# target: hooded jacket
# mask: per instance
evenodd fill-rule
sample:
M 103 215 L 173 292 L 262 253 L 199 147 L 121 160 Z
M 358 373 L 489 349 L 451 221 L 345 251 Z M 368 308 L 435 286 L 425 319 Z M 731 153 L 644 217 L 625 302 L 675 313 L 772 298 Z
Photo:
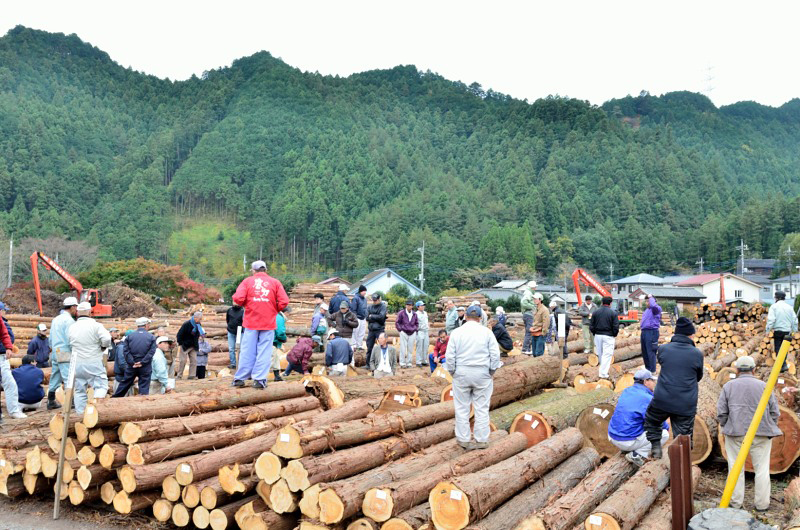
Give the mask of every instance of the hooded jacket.
M 313 342 L 311 338 L 305 337 L 301 337 L 287 355 L 287 361 L 301 368 L 304 373 L 308 373 L 308 364 L 313 354 Z

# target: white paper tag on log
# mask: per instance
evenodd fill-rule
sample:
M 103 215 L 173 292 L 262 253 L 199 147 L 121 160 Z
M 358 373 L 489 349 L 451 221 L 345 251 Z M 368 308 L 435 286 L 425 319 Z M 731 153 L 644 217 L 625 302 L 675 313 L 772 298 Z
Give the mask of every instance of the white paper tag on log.
M 608 410 L 603 410 L 601 414 L 601 417 L 604 419 L 608 416 L 609 412 Z
M 447 377 L 445 373 L 444 372 L 440 372 L 439 375 L 440 378 L 444 378 L 446 379 Z
M 784 379 L 782 378 L 778 378 L 777 383 L 780 384 L 784 384 Z
M 452 388 L 449 392 L 449 396 L 452 397 L 454 396 Z
M 586 383 L 585 379 L 581 378 L 579 381 L 580 384 L 584 384 Z
M 6 463 L 6 461 L 4 460 L 0 460 L 0 468 L 1 468 L 5 467 Z
M 94 413 L 94 407 L 91 405 L 90 405 L 86 407 L 86 412 L 91 415 L 92 414 Z
M 595 515 L 591 515 L 589 518 L 589 523 L 592 525 L 601 526 L 603 521 L 601 517 Z
M 404 404 L 406 397 L 407 396 L 401 395 L 403 396 L 398 396 L 399 399 L 396 400 L 401 404 Z
M 528 414 L 525 414 L 524 416 L 524 420 L 527 421 L 531 421 L 532 419 L 532 415 Z
M 539 424 L 539 422 L 540 421 L 536 420 L 531 424 L 531 429 L 533 430 L 537 428 Z
M 733 379 L 737 376 L 735 374 L 731 373 L 730 375 L 729 373 L 729 378 L 732 379 Z
M 387 494 L 382 490 L 377 490 L 376 493 L 376 497 L 381 500 L 385 500 L 387 498 Z
M 597 415 L 601 415 L 602 417 L 602 410 L 599 408 L 594 408 L 593 410 L 593 414 Z
M 281 433 L 279 437 L 280 442 L 288 443 L 290 441 L 290 437 L 288 434 L 284 433 Z
M 181 472 L 185 473 L 189 473 L 191 471 L 190 466 L 186 464 L 182 464 L 181 467 Z
M 307 387 L 308 383 L 308 380 L 304 380 L 303 382 L 303 386 L 306 387 Z
M 456 490 L 452 490 L 450 494 L 450 497 L 452 500 L 461 501 L 462 497 L 462 492 Z

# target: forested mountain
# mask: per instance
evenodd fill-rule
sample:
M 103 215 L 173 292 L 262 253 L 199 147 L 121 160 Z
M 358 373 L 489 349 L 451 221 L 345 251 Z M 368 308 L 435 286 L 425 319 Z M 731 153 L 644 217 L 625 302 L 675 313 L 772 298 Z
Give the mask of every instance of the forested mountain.
M 616 274 L 668 271 L 701 257 L 724 269 L 734 257 L 740 236 L 755 254 L 773 258 L 786 234 L 800 229 L 800 99 L 775 108 L 748 102 L 717 108 L 705 96 L 683 92 L 654 97 L 644 93 L 594 106 L 582 101 L 552 97 L 530 103 L 405 66 L 341 78 L 301 72 L 264 51 L 183 82 L 163 80 L 120 67 L 108 55 L 75 37 L 17 27 L 0 39 L 0 204 L 5 232 L 15 237 L 60 235 L 96 243 L 105 258 L 166 257 L 170 231 L 182 220 L 213 216 L 249 231 L 257 250 L 288 261 L 287 251 L 339 271 L 415 262 L 417 247 L 425 240 L 428 284 L 440 288 L 451 285 L 454 270 L 504 263 L 551 273 L 562 264 L 574 263 L 605 272 L 612 262 Z

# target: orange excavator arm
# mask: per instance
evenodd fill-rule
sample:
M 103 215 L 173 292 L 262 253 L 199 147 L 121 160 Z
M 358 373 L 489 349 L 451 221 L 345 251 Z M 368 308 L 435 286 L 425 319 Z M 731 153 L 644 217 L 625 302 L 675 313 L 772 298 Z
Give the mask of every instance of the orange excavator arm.
M 587 286 L 592 288 L 603 297 L 612 297 L 611 293 L 603 285 L 582 269 L 578 268 L 573 272 L 572 277 L 578 303 L 579 305 L 581 302 L 580 283 L 582 282 Z
M 77 297 L 80 299 L 83 288 L 81 283 L 53 260 L 42 252 L 34 251 L 30 257 L 34 285 L 37 301 L 37 305 L 40 315 L 43 313 L 40 284 L 38 269 L 39 261 L 47 269 L 53 271 L 69 284 L 71 288 L 77 292 Z

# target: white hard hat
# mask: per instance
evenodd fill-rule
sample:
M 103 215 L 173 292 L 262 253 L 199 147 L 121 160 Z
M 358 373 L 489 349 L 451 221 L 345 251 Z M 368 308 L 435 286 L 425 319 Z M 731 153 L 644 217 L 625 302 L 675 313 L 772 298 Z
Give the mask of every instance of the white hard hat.
M 90 303 L 88 302 L 82 302 L 77 305 L 77 311 L 80 312 L 87 312 L 91 311 L 92 307 Z
M 66 298 L 65 298 L 63 303 L 63 307 L 69 307 L 76 306 L 78 305 L 78 301 L 76 297 L 71 296 Z
M 39 325 L 38 323 L 37 329 L 40 331 L 46 331 L 47 329 L 47 328 L 46 324 L 42 323 L 40 323 Z

